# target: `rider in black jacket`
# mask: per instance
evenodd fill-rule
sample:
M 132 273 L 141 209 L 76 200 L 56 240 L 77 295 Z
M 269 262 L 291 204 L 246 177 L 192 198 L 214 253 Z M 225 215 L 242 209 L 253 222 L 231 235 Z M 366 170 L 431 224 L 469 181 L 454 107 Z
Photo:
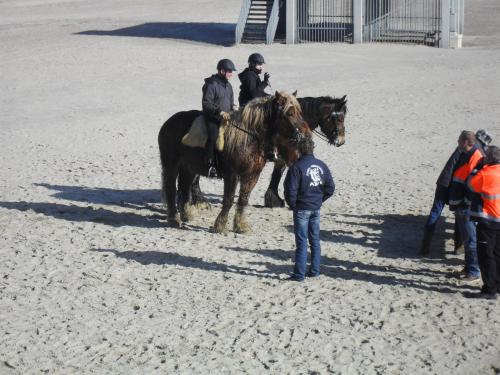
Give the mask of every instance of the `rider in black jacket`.
M 217 172 L 215 167 L 214 150 L 221 120 L 229 120 L 229 112 L 234 109 L 234 96 L 232 87 L 229 80 L 236 69 L 233 62 L 228 59 L 221 59 L 217 65 L 217 73 L 205 79 L 205 83 L 202 89 L 203 96 L 202 99 L 202 107 L 206 120 L 208 130 L 207 151 L 209 169 L 208 174 L 209 177 L 217 177 Z
M 262 65 L 266 63 L 262 55 L 258 53 L 252 53 L 248 59 L 249 67 L 242 72 L 238 76 L 241 82 L 239 98 L 239 103 L 240 107 L 244 106 L 251 100 L 258 97 L 268 96 L 264 91 L 264 90 L 269 84 L 270 75 L 266 71 L 263 82 L 259 76 L 262 72 Z

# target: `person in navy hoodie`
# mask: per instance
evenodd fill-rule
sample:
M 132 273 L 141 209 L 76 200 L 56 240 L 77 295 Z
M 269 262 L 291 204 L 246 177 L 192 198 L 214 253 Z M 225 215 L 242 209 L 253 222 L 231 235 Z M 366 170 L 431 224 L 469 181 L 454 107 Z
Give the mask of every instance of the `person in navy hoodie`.
M 307 251 L 308 238 L 311 250 L 311 263 L 307 276 L 312 277 L 319 276 L 321 259 L 320 232 L 320 209 L 323 203 L 334 194 L 335 187 L 334 182 L 330 171 L 326 164 L 313 156 L 314 142 L 308 136 L 300 141 L 298 147 L 301 157 L 289 169 L 284 182 L 284 195 L 287 203 L 293 212 L 294 228 L 296 247 L 295 265 L 293 273 L 289 280 L 303 281 L 306 275 Z

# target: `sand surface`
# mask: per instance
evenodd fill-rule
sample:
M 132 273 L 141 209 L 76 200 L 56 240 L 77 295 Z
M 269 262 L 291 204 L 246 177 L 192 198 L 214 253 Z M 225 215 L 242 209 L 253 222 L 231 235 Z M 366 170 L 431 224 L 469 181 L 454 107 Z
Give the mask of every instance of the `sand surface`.
M 447 210 L 428 260 L 417 257 L 422 227 L 432 201 L 435 181 L 463 129 L 487 128 L 496 142 L 500 141 L 500 33 L 489 22 L 497 22 L 500 11 L 496 0 L 467 1 L 465 49 L 453 50 L 401 45 L 231 45 L 240 1 L 0 0 L 0 345 L 0 374 L 56 373 L 217 374 L 235 373 L 314 374 L 498 374 L 500 370 L 500 302 L 469 301 L 461 293 L 477 289 L 459 284 L 447 275 L 461 268 L 464 258 L 452 254 L 452 216 Z M 213 206 L 199 211 L 189 230 L 167 228 L 160 198 L 160 169 L 156 136 L 163 122 L 176 111 L 200 107 L 202 79 L 213 73 L 217 60 L 227 56 L 243 69 L 248 55 L 256 50 L 265 55 L 273 89 L 299 91 L 299 96 L 348 95 L 347 142 L 337 149 L 317 139 L 315 153 L 331 167 L 338 189 L 322 210 L 323 277 L 300 284 L 282 281 L 292 269 L 294 249 L 290 210 L 261 208 L 272 168 L 267 165 L 251 197 L 248 216 L 253 228 L 252 233 L 219 235 L 208 232 L 221 206 L 222 182 L 202 179 L 202 187 Z

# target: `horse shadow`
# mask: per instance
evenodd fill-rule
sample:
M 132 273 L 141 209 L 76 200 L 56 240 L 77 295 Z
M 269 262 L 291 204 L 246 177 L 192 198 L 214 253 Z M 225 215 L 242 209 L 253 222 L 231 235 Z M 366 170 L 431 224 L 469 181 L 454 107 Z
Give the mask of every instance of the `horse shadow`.
M 161 203 L 161 191 L 158 189 L 130 189 L 126 190 L 122 189 L 98 188 L 78 186 L 60 185 L 56 185 L 44 183 L 36 183 L 33 185 L 56 191 L 51 196 L 58 199 L 103 205 L 113 205 L 135 209 L 145 209 L 159 213 L 165 213 L 165 209 L 157 207 Z M 222 203 L 222 196 L 208 193 L 203 193 L 200 199 L 200 203 L 217 204 Z
M 161 191 L 158 189 L 135 189 L 121 190 L 106 188 L 99 188 L 79 186 L 61 185 L 56 185 L 45 183 L 36 183 L 33 185 L 56 191 L 51 196 L 59 199 L 71 201 L 104 205 L 114 205 L 131 208 L 144 209 L 151 209 L 155 210 L 152 204 L 161 204 Z
M 162 220 L 165 216 L 157 214 L 146 216 L 128 212 L 117 212 L 101 208 L 85 207 L 78 206 L 44 202 L 10 202 L 0 201 L 0 207 L 12 210 L 25 211 L 30 210 L 43 215 L 73 222 L 92 222 L 107 225 L 114 227 L 131 226 L 149 228 L 156 228 L 165 227 L 166 225 Z
M 208 271 L 214 271 L 218 272 L 239 274 L 247 276 L 252 275 L 257 275 L 258 271 L 253 269 L 235 265 L 206 261 L 197 257 L 182 255 L 174 252 L 156 251 L 120 251 L 113 249 L 107 249 L 98 248 L 90 250 L 92 251 L 105 254 L 112 254 L 119 258 L 139 263 L 145 266 L 152 265 L 170 265 L 203 270 Z
M 154 23 L 148 23 L 112 30 L 89 30 L 75 33 L 75 35 L 119 36 L 128 37 L 159 38 L 185 40 L 193 42 L 212 44 L 227 47 L 232 45 L 236 42 L 234 38 L 235 32 L 236 24 L 230 23 L 211 23 L 189 22 L 156 22 Z

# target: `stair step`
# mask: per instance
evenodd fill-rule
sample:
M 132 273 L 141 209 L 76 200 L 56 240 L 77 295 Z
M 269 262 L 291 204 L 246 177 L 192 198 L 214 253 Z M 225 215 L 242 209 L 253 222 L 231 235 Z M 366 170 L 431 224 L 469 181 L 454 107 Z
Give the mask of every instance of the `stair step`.
M 256 33 L 265 33 L 267 29 L 267 24 L 266 27 L 260 28 L 251 28 L 245 27 L 244 30 L 245 32 Z
M 259 30 L 265 29 L 267 26 L 266 24 L 258 23 L 247 23 L 245 26 L 245 28 Z
M 248 31 L 244 31 L 243 35 L 245 36 L 256 37 L 261 37 L 266 35 L 266 32 L 256 32 Z
M 265 39 L 266 35 L 265 33 L 258 34 L 252 33 L 245 33 L 247 32 L 243 33 L 243 37 L 253 39 Z
M 264 39 L 245 39 L 247 38 L 243 39 L 242 40 L 243 43 L 256 44 L 261 44 L 266 42 L 266 40 Z

